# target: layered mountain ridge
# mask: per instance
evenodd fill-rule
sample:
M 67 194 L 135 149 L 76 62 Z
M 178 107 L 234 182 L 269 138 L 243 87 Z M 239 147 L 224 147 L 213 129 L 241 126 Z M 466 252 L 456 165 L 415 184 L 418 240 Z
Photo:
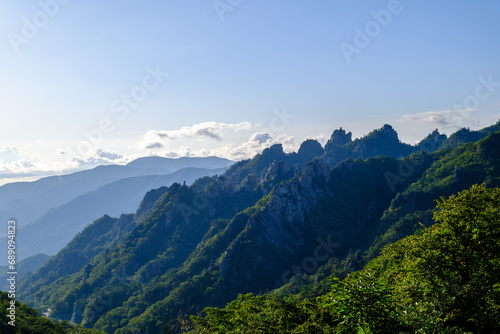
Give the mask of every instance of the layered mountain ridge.
M 89 221 L 97 219 L 105 214 L 112 216 L 119 216 L 123 213 L 131 213 L 135 211 L 148 190 L 164 186 L 169 186 L 176 182 L 191 184 L 198 178 L 208 175 L 214 175 L 222 173 L 226 168 L 213 170 L 198 168 L 185 168 L 170 174 L 162 175 L 139 176 L 121 179 L 105 185 L 93 191 L 83 194 L 56 208 L 50 210 L 40 217 L 29 224 L 19 228 L 18 238 L 19 244 L 17 251 L 17 259 L 23 259 L 42 252 L 49 255 L 54 255 L 72 240 L 75 235 L 88 225 Z M 0 247 L 7 247 L 7 238 L 0 238 Z
M 237 162 L 222 175 L 200 178 L 190 186 L 178 184 L 148 192 L 136 213 L 118 218 L 104 217 L 90 225 L 69 244 L 20 286 L 21 299 L 42 310 L 51 309 L 51 317 L 68 320 L 111 333 L 159 333 L 180 312 L 195 312 L 205 306 L 222 306 L 240 293 L 269 291 L 275 289 L 281 293 L 304 291 L 313 294 L 327 284 L 325 278 L 333 274 L 339 276 L 357 269 L 377 254 L 381 246 L 412 233 L 418 228 L 418 222 L 430 213 L 433 199 L 464 189 L 474 183 L 499 184 L 500 176 L 499 150 L 500 134 L 496 125 L 468 136 L 455 136 L 452 142 L 435 131 L 416 146 L 401 143 L 395 130 L 388 124 L 362 138 L 352 140 L 352 135 L 342 129 L 336 130 L 323 149 L 318 142 L 311 140 L 304 142 L 296 153 L 284 153 L 281 145 L 274 145 L 251 159 Z
M 172 174 L 179 170 L 186 168 L 203 168 L 211 170 L 228 167 L 233 161 L 216 157 L 196 158 L 190 157 L 174 159 L 159 157 L 143 157 L 124 165 L 105 165 L 86 170 L 64 175 L 46 177 L 32 182 L 18 182 L 6 184 L 0 187 L 0 218 L 7 219 L 14 217 L 18 220 L 18 226 L 27 225 L 50 209 L 55 208 L 85 193 L 96 190 L 105 185 L 121 179 L 141 176 L 162 175 Z

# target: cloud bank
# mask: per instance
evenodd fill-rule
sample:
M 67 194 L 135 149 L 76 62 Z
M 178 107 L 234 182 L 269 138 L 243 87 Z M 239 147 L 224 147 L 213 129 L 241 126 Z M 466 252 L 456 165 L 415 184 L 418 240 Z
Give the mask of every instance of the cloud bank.
M 453 110 L 449 109 L 449 110 L 434 111 L 430 111 L 411 115 L 404 115 L 405 119 L 410 121 L 414 123 L 423 124 L 431 124 L 441 129 L 455 129 L 464 127 L 472 125 L 477 125 L 480 123 L 479 120 L 469 117 L 475 111 L 469 109 L 457 110 Z
M 23 156 L 18 148 L 8 147 L 0 152 L 0 185 L 7 183 L 24 179 L 31 179 L 45 176 L 66 174 L 81 170 L 94 168 L 99 165 L 120 164 L 125 164 L 140 157 L 149 156 L 160 156 L 172 158 L 183 157 L 197 157 L 216 156 L 237 161 L 251 157 L 274 144 L 281 143 L 285 151 L 295 151 L 299 148 L 294 138 L 283 133 L 270 133 L 249 122 L 232 123 L 204 122 L 172 130 L 151 130 L 144 133 L 140 139 L 125 152 L 115 152 L 111 150 L 95 147 L 87 151 L 84 156 L 78 155 L 70 143 L 66 149 L 57 149 L 55 154 L 61 158 L 57 161 L 41 161 Z

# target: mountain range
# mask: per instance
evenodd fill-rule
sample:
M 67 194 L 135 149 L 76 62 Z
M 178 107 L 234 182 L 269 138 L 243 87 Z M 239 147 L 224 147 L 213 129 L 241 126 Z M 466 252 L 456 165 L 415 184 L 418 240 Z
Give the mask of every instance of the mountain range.
M 479 131 L 461 130 L 447 138 L 435 131 L 416 145 L 402 144 L 395 130 L 388 124 L 355 141 L 344 129 L 335 130 L 324 147 L 314 140 L 304 141 L 297 152 L 285 153 L 280 145 L 274 145 L 252 158 L 235 163 L 222 174 L 199 178 L 190 185 L 177 183 L 147 192 L 135 213 L 113 217 L 105 215 L 86 227 L 65 247 L 46 262 L 19 286 L 20 300 L 49 314 L 50 318 L 70 321 L 109 333 L 162 333 L 180 314 L 196 313 L 206 306 L 223 306 L 241 294 L 273 291 L 277 294 L 311 296 L 319 295 L 329 287 L 327 277 L 342 277 L 358 269 L 378 255 L 383 246 L 416 232 L 422 225 L 431 225 L 435 199 L 453 194 L 478 183 L 484 183 L 489 187 L 500 187 L 500 123 Z
M 232 161 L 216 157 L 198 158 L 182 158 L 174 159 L 159 157 L 143 157 L 135 160 L 125 165 L 111 165 L 99 166 L 93 169 L 65 175 L 47 177 L 33 182 L 18 182 L 6 184 L 0 187 L 0 220 L 16 218 L 19 226 L 27 225 L 50 209 L 55 208 L 79 196 L 121 179 L 138 176 L 161 175 L 167 175 L 184 168 L 196 168 L 215 169 L 227 167 L 232 164 Z
M 49 210 L 42 216 L 30 223 L 19 228 L 17 235 L 18 242 L 17 255 L 20 260 L 39 253 L 53 255 L 69 243 L 77 233 L 83 230 L 89 223 L 106 214 L 113 216 L 119 216 L 123 213 L 133 213 L 148 190 L 164 186 L 169 186 L 176 182 L 190 184 L 202 176 L 219 174 L 223 172 L 225 168 L 213 170 L 198 168 L 185 168 L 171 174 L 165 175 L 140 176 L 121 179 L 79 196 L 72 200 L 54 209 Z M 0 247 L 7 247 L 7 238 L 0 238 Z
M 91 170 L 60 176 L 46 178 L 33 182 L 24 182 L 9 184 L 0 187 L 0 197 L 5 204 L 0 207 L 0 213 L 7 219 L 16 218 L 18 231 L 16 235 L 19 243 L 17 259 L 21 260 L 39 253 L 53 255 L 67 244 L 79 232 L 91 222 L 105 214 L 116 216 L 135 211 L 144 195 L 148 190 L 178 182 L 186 182 L 190 184 L 199 177 L 222 173 L 233 161 L 216 157 L 171 159 L 159 157 L 145 157 L 133 161 L 123 166 L 114 165 L 97 167 Z M 0 237 L 0 247 L 6 247 L 7 239 L 4 232 Z M 1 259 L 0 264 L 7 265 L 6 259 Z M 32 222 L 23 220 L 33 218 Z

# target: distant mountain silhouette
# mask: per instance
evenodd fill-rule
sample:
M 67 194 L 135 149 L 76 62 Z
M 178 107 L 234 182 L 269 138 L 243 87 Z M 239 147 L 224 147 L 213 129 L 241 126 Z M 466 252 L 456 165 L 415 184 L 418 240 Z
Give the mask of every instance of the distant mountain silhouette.
M 200 177 L 222 173 L 226 168 L 213 170 L 198 168 L 185 168 L 171 174 L 165 175 L 141 176 L 122 179 L 103 186 L 98 189 L 79 196 L 68 202 L 56 208 L 52 209 L 31 223 L 20 228 L 17 233 L 17 256 L 19 260 L 41 252 L 51 255 L 56 253 L 72 240 L 74 236 L 92 222 L 105 214 L 118 217 L 124 213 L 134 213 L 147 191 L 164 186 L 169 186 L 175 182 L 190 184 Z M 0 248 L 7 248 L 7 238 L 0 238 Z M 1 264 L 5 264 L 3 258 Z
M 175 159 L 159 157 L 145 157 L 133 161 L 126 165 L 115 165 L 99 166 L 95 168 L 66 175 L 48 177 L 32 182 L 18 182 L 4 185 L 0 187 L 0 220 L 5 221 L 11 218 L 16 218 L 19 226 L 26 225 L 38 218 L 49 210 L 60 206 L 81 195 L 117 180 L 130 177 L 152 175 L 167 175 L 183 168 L 189 167 L 210 169 L 229 167 L 233 162 L 229 160 L 215 157 L 197 158 L 181 158 Z M 1 231 L 0 236 L 5 235 L 5 232 Z
M 448 138 L 440 145 L 440 148 L 453 148 L 465 143 L 475 142 L 485 137 L 489 134 L 500 130 L 500 120 L 495 124 L 480 130 L 476 131 L 471 130 L 467 128 L 463 128 L 458 131 L 454 133 Z
M 307 141 L 297 153 L 285 153 L 281 144 L 271 146 L 252 158 L 235 163 L 222 175 L 198 179 L 190 186 L 178 183 L 146 193 L 136 213 L 113 218 L 106 215 L 89 225 L 66 246 L 19 286 L 20 299 L 38 308 L 50 308 L 52 317 L 77 323 L 110 333 L 161 332 L 180 314 L 194 313 L 206 306 L 222 306 L 236 298 L 239 294 L 260 293 L 277 289 L 282 293 L 304 291 L 311 298 L 331 287 L 330 275 L 344 276 L 363 267 L 367 260 L 376 256 L 383 245 L 400 239 L 432 223 L 436 199 L 456 193 L 477 183 L 484 183 L 489 187 L 500 185 L 500 132 L 491 133 L 481 140 L 454 148 L 435 149 L 429 142 L 442 143 L 444 138 L 437 131 L 424 139 L 425 146 L 402 144 L 392 126 L 387 125 L 353 141 L 350 134 L 341 129 L 335 131 L 324 150 L 316 141 Z
M 45 254 L 41 253 L 40 254 L 36 254 L 18 262 L 17 265 L 17 270 L 18 274 L 16 278 L 16 284 L 19 285 L 25 279 L 31 275 L 35 271 L 43 265 L 51 257 Z M 7 275 L 7 272 L 10 272 L 8 266 L 0 266 L 0 291 L 9 291 L 9 283 L 6 279 Z
M 351 139 L 351 132 L 347 133 L 342 128 L 335 130 L 331 137 L 325 146 L 326 155 L 328 163 L 332 167 L 338 163 L 348 158 L 361 159 L 366 159 L 370 157 L 381 156 L 383 155 L 396 158 L 408 155 L 419 150 L 419 148 L 408 144 L 402 143 L 398 137 L 398 133 L 394 130 L 392 126 L 386 124 L 382 128 L 374 130 L 365 136 L 354 140 Z

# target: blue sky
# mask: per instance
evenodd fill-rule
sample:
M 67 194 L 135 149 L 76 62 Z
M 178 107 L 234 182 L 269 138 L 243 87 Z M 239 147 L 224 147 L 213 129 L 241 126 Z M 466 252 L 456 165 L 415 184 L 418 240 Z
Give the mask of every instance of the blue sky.
M 387 1 L 293 1 L 202 0 L 126 1 L 41 0 L 2 2 L 0 10 L 0 184 L 82 169 L 105 163 L 124 163 L 139 156 L 158 155 L 171 157 L 217 155 L 236 160 L 249 157 L 275 142 L 283 142 L 286 150 L 294 150 L 305 138 L 315 138 L 324 143 L 334 130 L 342 126 L 358 137 L 386 123 L 393 125 L 404 142 L 414 143 L 436 128 L 448 134 L 462 127 L 480 128 L 495 123 L 500 117 L 500 0 L 468 1 L 393 0 Z

